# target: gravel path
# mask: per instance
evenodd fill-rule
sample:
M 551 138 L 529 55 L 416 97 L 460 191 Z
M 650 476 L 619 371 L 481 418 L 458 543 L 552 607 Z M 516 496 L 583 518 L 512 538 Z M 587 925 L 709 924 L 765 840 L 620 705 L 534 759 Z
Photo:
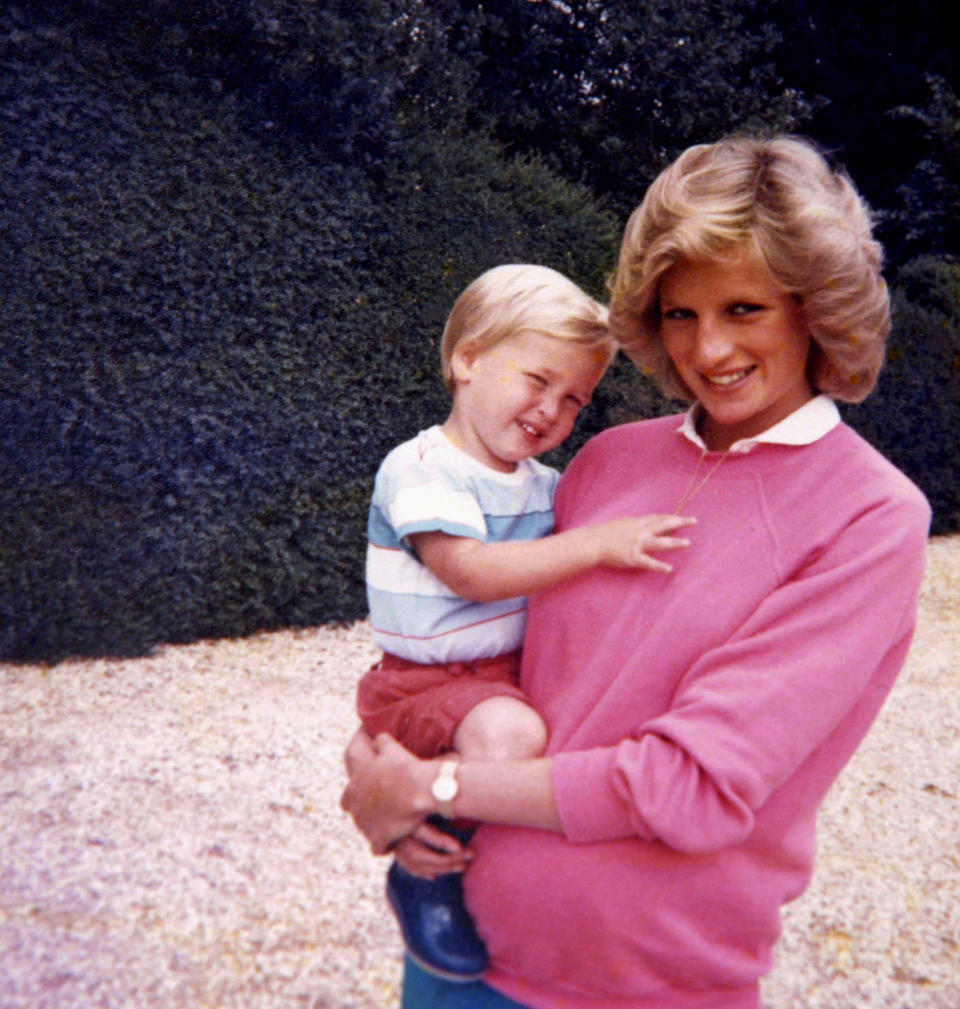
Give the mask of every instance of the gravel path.
M 352 698 L 355 679 L 374 656 L 364 624 L 164 648 L 146 659 L 74 661 L 52 667 L 0 665 L 0 1009 L 82 1009 L 124 1007 L 159 1009 L 389 1009 L 396 1004 L 399 945 L 381 896 L 384 863 L 370 856 L 339 807 L 342 749 L 353 728 Z M 960 1009 L 960 536 L 931 540 L 919 633 L 908 664 L 879 722 L 829 798 L 822 815 L 819 869 L 811 891 L 787 910 L 777 967 L 764 986 L 769 1009 Z

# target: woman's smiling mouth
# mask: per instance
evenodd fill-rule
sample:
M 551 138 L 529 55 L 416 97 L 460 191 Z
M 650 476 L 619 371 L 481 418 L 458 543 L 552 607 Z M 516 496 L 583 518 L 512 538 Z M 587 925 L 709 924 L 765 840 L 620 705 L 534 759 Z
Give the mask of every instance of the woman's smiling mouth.
M 737 371 L 720 375 L 703 375 L 703 380 L 709 385 L 724 387 L 731 386 L 740 381 L 753 371 L 755 366 L 751 366 Z

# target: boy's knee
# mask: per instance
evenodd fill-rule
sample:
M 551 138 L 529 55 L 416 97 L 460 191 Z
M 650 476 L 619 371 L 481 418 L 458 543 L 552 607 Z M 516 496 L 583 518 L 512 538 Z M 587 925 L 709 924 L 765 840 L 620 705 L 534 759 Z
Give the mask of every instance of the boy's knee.
M 543 755 L 547 742 L 547 731 L 544 722 L 535 710 L 520 700 L 512 697 L 494 697 L 480 703 L 460 723 L 454 737 L 455 748 L 464 757 L 496 760 L 527 759 Z

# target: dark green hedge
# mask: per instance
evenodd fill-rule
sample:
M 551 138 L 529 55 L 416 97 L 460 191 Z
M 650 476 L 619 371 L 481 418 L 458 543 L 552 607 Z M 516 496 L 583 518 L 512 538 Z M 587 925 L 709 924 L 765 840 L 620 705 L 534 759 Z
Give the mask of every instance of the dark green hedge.
M 907 474 L 925 491 L 934 510 L 932 532 L 941 534 L 960 530 L 960 264 L 923 256 L 906 264 L 897 272 L 893 301 L 894 326 L 888 348 L 887 361 L 875 391 L 862 404 L 845 409 L 846 419 Z
M 486 141 L 465 146 L 439 137 L 408 145 L 404 159 L 376 180 L 309 148 L 255 134 L 230 100 L 206 98 L 186 76 L 138 76 L 102 46 L 52 30 L 7 36 L 3 78 L 3 221 L 8 256 L 3 280 L 0 425 L 0 655 L 10 659 L 54 659 L 72 653 L 136 654 L 156 643 L 355 618 L 365 613 L 362 573 L 366 508 L 372 475 L 386 448 L 443 415 L 449 404 L 438 377 L 437 342 L 452 297 L 480 270 L 509 259 L 551 263 L 599 290 L 615 240 L 615 223 L 592 205 L 583 190 L 561 183 L 535 163 L 505 159 Z

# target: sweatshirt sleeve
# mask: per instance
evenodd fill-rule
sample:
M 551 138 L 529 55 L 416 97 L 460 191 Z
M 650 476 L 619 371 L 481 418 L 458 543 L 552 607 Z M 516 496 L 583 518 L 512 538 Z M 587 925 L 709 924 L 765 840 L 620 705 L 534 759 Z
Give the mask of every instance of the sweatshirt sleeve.
M 616 746 L 555 755 L 552 781 L 567 838 L 578 843 L 638 835 L 687 853 L 709 853 L 743 841 L 753 829 L 755 812 L 792 776 L 820 750 L 830 751 L 817 774 L 829 779 L 815 782 L 824 792 L 869 728 L 905 659 L 916 620 L 916 603 L 923 572 L 929 512 L 921 496 L 886 501 L 860 515 L 775 591 L 768 595 L 728 641 L 702 655 L 682 678 L 669 709 Z

